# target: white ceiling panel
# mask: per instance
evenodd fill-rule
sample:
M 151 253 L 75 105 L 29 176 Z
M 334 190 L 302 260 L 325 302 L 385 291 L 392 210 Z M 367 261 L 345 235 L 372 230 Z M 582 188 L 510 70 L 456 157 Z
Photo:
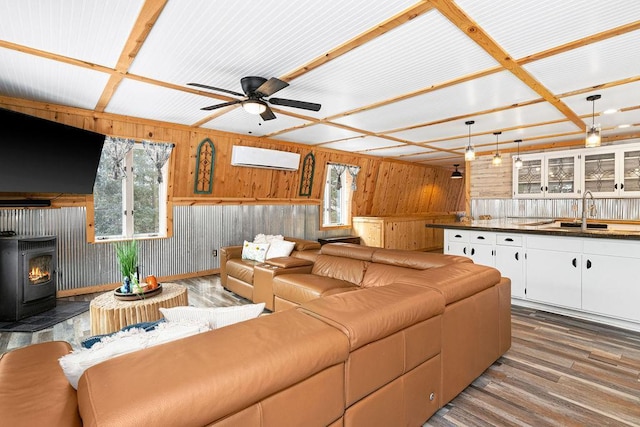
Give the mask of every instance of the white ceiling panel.
M 108 74 L 26 54 L 15 51 L 0 48 L 0 94 L 7 96 L 88 109 L 93 109 L 100 98 L 103 89 L 109 78 Z
M 587 93 L 561 98 L 564 103 L 579 115 L 591 115 L 594 106 L 596 114 L 609 109 L 618 109 L 640 105 L 640 81 L 635 82 L 604 89 L 595 89 Z M 596 100 L 593 106 L 591 101 L 587 101 L 586 97 L 597 94 L 601 95 L 600 99 Z
M 423 147 L 411 145 L 403 145 L 405 146 L 390 147 L 377 150 L 368 151 L 367 154 L 384 157 L 395 157 L 431 151 Z
M 356 0 L 350 1 L 328 0 L 320 2 L 313 0 L 290 1 L 278 0 L 265 0 L 258 2 L 240 2 L 233 0 L 181 0 L 168 2 L 166 6 L 131 68 L 131 72 L 178 84 L 196 82 L 240 92 L 240 79 L 245 76 L 279 77 L 295 69 L 413 4 L 412 0 L 385 1 L 371 8 L 368 0 Z
M 622 35 L 533 62 L 523 67 L 529 72 L 541 83 L 555 94 L 559 94 L 612 82 L 623 79 L 640 75 L 640 56 L 639 52 L 640 40 L 640 30 Z
M 402 144 L 388 139 L 376 137 L 367 136 L 365 137 L 361 137 L 338 141 L 322 145 L 323 148 L 327 148 L 351 152 L 365 152 L 369 150 L 390 147 L 401 146 Z
M 74 0 L 51 0 L 47 1 L 37 0 L 0 0 L 0 39 L 41 50 L 114 68 L 144 1 L 142 0 L 120 0 L 98 1 Z
M 389 32 L 354 50 L 299 78 L 294 82 L 300 89 L 298 98 L 312 100 L 323 104 L 322 116 L 329 116 L 417 90 L 496 65 L 496 61 L 474 43 L 456 27 L 436 12 L 432 11 L 416 18 L 401 27 Z M 433 43 L 436 38 L 446 39 L 447 43 Z
M 459 0 L 455 2 L 464 10 L 502 46 L 512 57 L 517 59 L 602 32 L 632 22 L 638 18 L 637 14 L 629 13 L 630 10 L 637 10 L 639 6 L 637 0 L 582 0 L 578 2 L 551 0 L 522 1 L 504 0 Z
M 498 131 L 508 128 L 530 124 L 543 123 L 557 120 L 565 118 L 554 106 L 542 102 L 525 106 L 496 112 L 466 119 L 418 128 L 400 132 L 394 133 L 393 136 L 415 142 L 422 142 L 429 143 L 434 140 L 451 136 L 457 136 L 468 135 L 468 126 L 463 123 L 467 120 L 474 120 L 475 122 L 471 128 L 472 135 L 479 133 Z
M 327 125 L 319 124 L 296 130 L 278 135 L 274 138 L 294 142 L 301 142 L 314 145 L 320 143 L 341 140 L 348 138 L 363 136 L 362 134 L 333 126 Z
M 282 130 L 302 125 L 308 122 L 296 118 L 275 112 L 276 119 L 267 121 L 263 121 L 260 116 L 247 113 L 243 108 L 239 107 L 228 113 L 218 117 L 204 124 L 202 127 L 241 134 L 250 134 L 254 136 L 264 136 Z M 275 139 L 281 139 L 277 135 Z
M 493 74 L 474 80 L 448 87 L 378 108 L 340 118 L 335 121 L 359 128 L 368 129 L 378 132 L 396 129 L 427 121 L 439 120 L 453 115 L 468 114 L 478 111 L 501 107 L 539 98 L 535 92 L 510 73 L 505 71 Z
M 211 104 L 210 98 L 166 88 L 154 86 L 150 84 L 128 79 L 123 79 L 107 108 L 106 112 L 128 116 L 133 116 L 182 124 L 190 125 L 208 116 L 210 112 L 200 110 L 201 106 Z

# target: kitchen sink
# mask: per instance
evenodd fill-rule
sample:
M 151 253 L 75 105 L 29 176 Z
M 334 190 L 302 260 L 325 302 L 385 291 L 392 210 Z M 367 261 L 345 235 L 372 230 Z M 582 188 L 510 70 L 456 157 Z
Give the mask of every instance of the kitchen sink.
M 591 223 L 587 222 L 587 229 L 606 229 L 608 228 L 608 224 L 602 223 Z M 560 222 L 560 227 L 562 228 L 566 227 L 571 228 L 581 228 L 581 222 Z

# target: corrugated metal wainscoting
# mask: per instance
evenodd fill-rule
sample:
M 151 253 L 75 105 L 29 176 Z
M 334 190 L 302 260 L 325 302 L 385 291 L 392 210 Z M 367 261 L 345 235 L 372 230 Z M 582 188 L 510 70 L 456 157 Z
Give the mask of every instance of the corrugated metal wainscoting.
M 212 251 L 224 246 L 240 244 L 245 240 L 251 240 L 259 233 L 284 235 L 315 240 L 319 238 L 350 234 L 352 230 L 319 231 L 319 209 L 317 205 L 218 205 L 214 206 L 174 206 L 174 237 L 165 239 L 141 240 L 139 256 L 141 275 L 154 274 L 158 276 L 167 276 L 192 273 L 219 268 L 219 257 L 212 257 Z M 82 206 L 56 209 L 0 209 L 0 230 L 12 230 L 21 235 L 55 235 L 58 239 L 58 290 L 67 290 L 116 282 L 120 280 L 113 243 L 87 244 L 86 239 L 86 211 Z

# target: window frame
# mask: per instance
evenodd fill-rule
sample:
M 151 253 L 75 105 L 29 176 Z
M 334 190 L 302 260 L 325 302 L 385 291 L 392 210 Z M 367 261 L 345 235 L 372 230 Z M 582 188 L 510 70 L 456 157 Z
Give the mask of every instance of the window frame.
M 162 183 L 159 187 L 158 192 L 158 233 L 142 233 L 138 234 L 134 233 L 135 221 L 135 212 L 134 208 L 135 204 L 135 178 L 133 172 L 134 150 L 144 151 L 143 145 L 140 141 L 136 141 L 133 148 L 126 155 L 124 161 L 124 169 L 127 176 L 122 179 L 123 211 L 121 218 L 121 230 L 125 232 L 119 235 L 99 236 L 96 234 L 95 223 L 95 200 L 93 194 L 87 198 L 87 217 L 92 219 L 87 226 L 87 241 L 91 243 L 105 243 L 136 239 L 137 240 L 143 240 L 165 238 L 172 237 L 168 225 L 171 221 L 170 214 L 170 187 L 169 183 L 170 175 L 170 168 L 171 156 L 162 168 Z
M 336 166 L 353 166 L 334 163 L 326 163 L 323 189 L 323 194 L 321 202 L 320 230 L 343 229 L 347 229 L 352 228 L 352 220 L 353 214 L 352 210 L 353 204 L 353 193 L 352 186 L 353 178 L 346 167 L 341 175 L 342 183 L 342 187 L 339 191 L 343 196 L 341 211 L 341 223 L 324 222 L 329 212 L 327 207 L 330 203 L 331 170 Z

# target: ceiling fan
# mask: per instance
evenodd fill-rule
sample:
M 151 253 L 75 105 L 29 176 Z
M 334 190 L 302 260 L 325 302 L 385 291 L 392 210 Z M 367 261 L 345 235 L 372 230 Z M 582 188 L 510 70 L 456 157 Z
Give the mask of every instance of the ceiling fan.
M 288 83 L 273 77 L 268 80 L 262 77 L 250 76 L 241 78 L 241 84 L 244 94 L 225 89 L 215 87 L 197 83 L 186 83 L 189 85 L 225 93 L 244 98 L 232 101 L 201 108 L 203 110 L 212 110 L 237 104 L 241 104 L 244 110 L 252 114 L 259 114 L 264 121 L 275 119 L 276 116 L 267 104 L 267 102 L 271 104 L 297 108 L 315 111 L 320 111 L 321 104 L 280 98 L 275 98 L 263 99 L 290 85 Z

